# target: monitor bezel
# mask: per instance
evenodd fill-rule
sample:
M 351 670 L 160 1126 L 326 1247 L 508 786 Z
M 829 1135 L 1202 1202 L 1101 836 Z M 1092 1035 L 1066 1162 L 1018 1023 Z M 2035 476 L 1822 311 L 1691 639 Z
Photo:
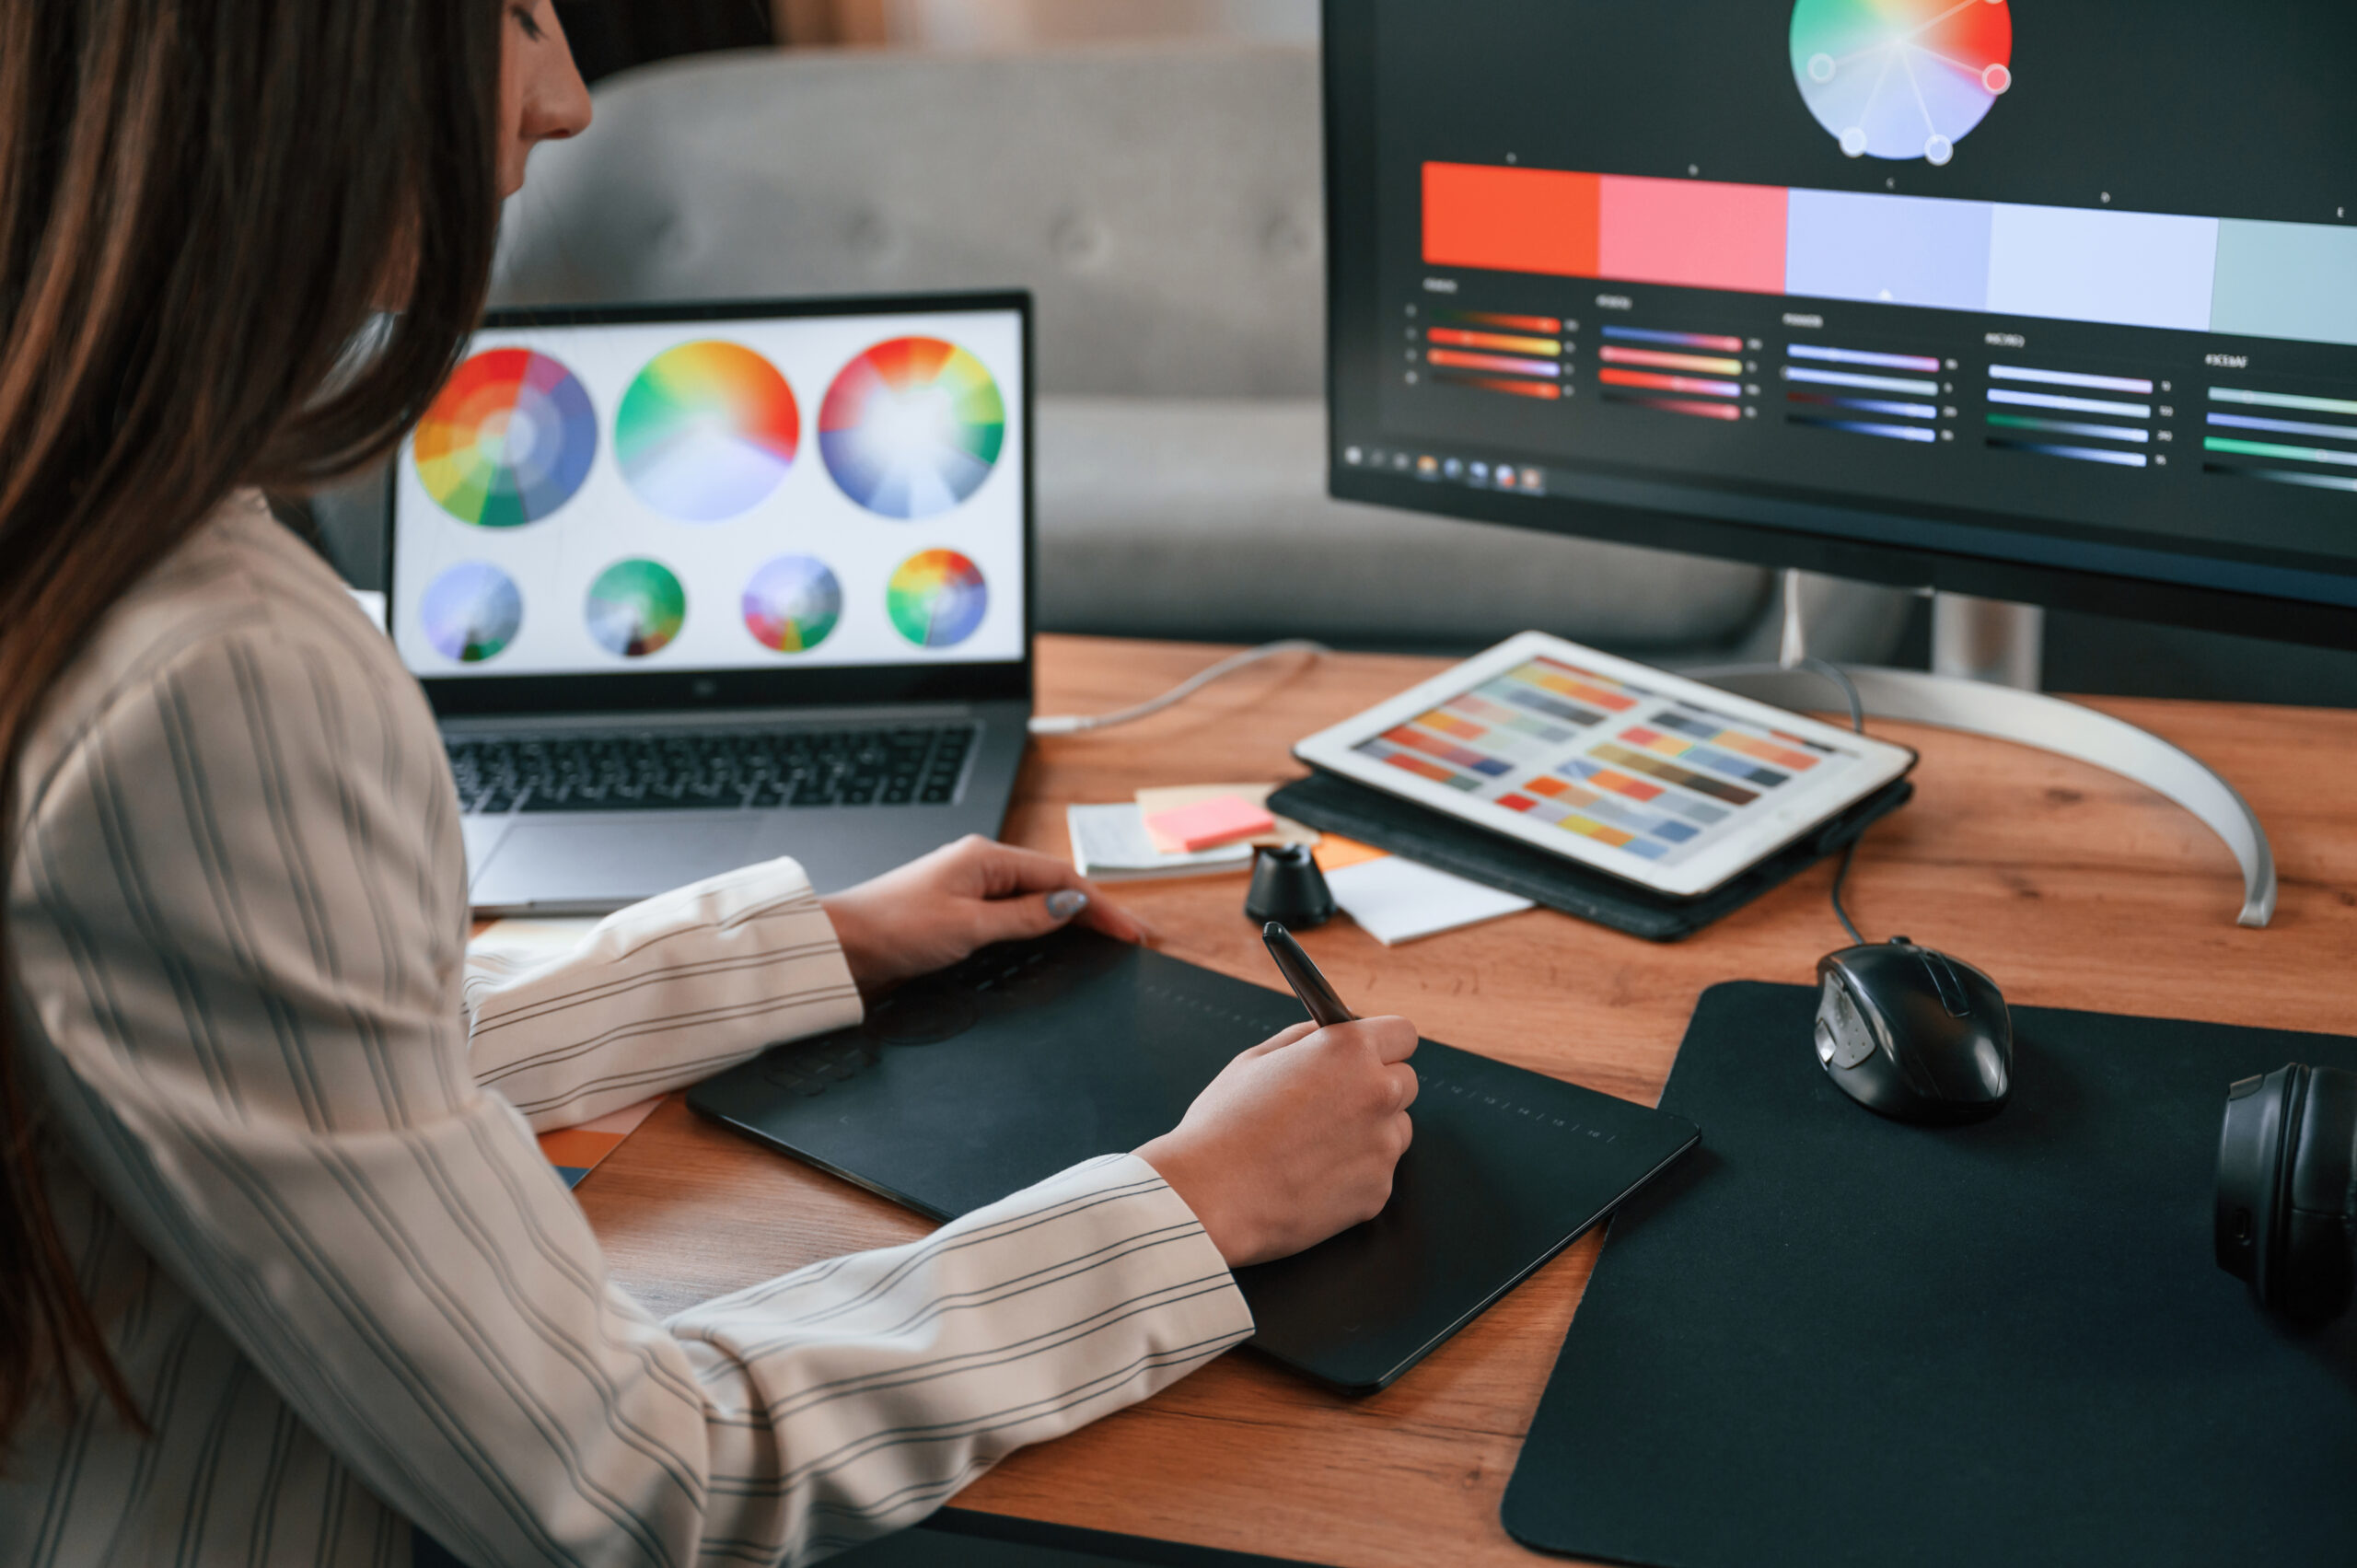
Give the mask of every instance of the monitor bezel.
M 1353 430 L 1378 426 L 1375 334 L 1364 329 L 1378 310 L 1373 202 L 1379 177 L 1371 134 L 1376 19 L 1372 7 L 1347 0 L 1323 0 L 1321 59 L 1326 178 L 1328 483 L 1336 499 L 1898 586 L 2332 647 L 2357 646 L 2357 606 L 2313 598 L 2259 594 L 1996 555 L 1959 552 L 1737 521 L 1692 510 L 1550 494 L 1540 496 L 1434 483 L 1405 474 L 1352 467 L 1345 459 Z M 2003 515 L 1963 510 L 1945 519 L 2011 529 L 2014 523 Z M 1872 514 L 1875 504 L 1863 500 L 1858 512 Z M 1366 196 L 1353 206 L 1345 192 Z
M 600 713 L 670 713 L 854 705 L 1033 700 L 1038 578 L 1037 560 L 1034 304 L 1028 290 L 989 291 L 496 308 L 486 312 L 478 331 L 556 327 L 715 322 L 841 316 L 1008 311 L 1018 314 L 1021 348 L 1022 552 L 1024 563 L 1023 657 L 1016 661 L 820 667 L 806 669 L 714 668 L 497 677 L 418 678 L 437 716 L 552 715 Z M 384 558 L 388 626 L 399 624 L 393 566 L 399 529 L 397 458 L 386 468 Z

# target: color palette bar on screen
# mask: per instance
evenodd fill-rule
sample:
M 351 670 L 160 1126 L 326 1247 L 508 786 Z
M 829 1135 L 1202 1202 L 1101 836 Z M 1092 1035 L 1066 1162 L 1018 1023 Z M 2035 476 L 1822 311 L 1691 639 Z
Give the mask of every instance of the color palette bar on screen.
M 1437 348 L 1427 351 L 1428 361 L 1437 366 L 1506 373 L 1549 378 L 1560 377 L 1563 369 L 1558 362 Z
M 1719 351 L 1726 353 L 1740 353 L 1745 346 L 1742 338 L 1722 334 L 1711 334 L 1611 325 L 1601 328 L 1601 335 L 1609 340 L 1664 344 L 1672 346 Z
M 2273 470 L 2232 464 L 2204 463 L 2204 472 L 2212 474 L 2357 494 L 2357 479 L 2294 470 Z
M 1864 389 L 1936 396 L 1941 389 L 1938 382 L 1910 378 L 1875 376 L 1851 372 L 1820 370 L 1787 366 L 1781 371 L 1785 379 L 1813 385 L 1825 385 Z
M 2208 393 L 2212 401 L 2290 410 L 2357 415 L 2357 400 L 2339 399 L 2293 394 L 2271 393 L 2235 388 L 2212 387 Z
M 1447 328 L 1433 328 L 1426 331 L 1427 342 L 1449 347 L 1492 351 L 1519 354 L 1560 354 L 1563 344 L 1556 339 Z
M 1786 352 L 1789 357 L 1817 362 L 1862 366 L 1873 367 L 1935 372 L 1941 368 L 1941 361 L 1935 357 L 1846 349 L 1822 345 L 1795 343 L 1787 345 Z
M 1422 258 L 1431 265 L 1820 298 L 2357 345 L 2357 226 L 2275 222 L 1624 176 L 1505 166 L 1432 162 L 1422 168 Z
M 2153 434 L 2145 428 L 2102 424 L 2022 415 L 1991 413 L 1986 416 L 1987 424 L 1993 427 L 2078 436 L 2141 444 L 2149 444 Z
M 1673 730 L 1698 742 L 1714 745 L 1794 772 L 1803 772 L 1816 766 L 1820 758 L 1810 751 L 1728 727 L 1710 718 L 1677 712 L 1663 712 L 1651 722 L 1657 728 Z
M 1606 741 L 1591 749 L 1595 758 L 1622 769 L 1667 783 L 1731 805 L 1744 806 L 1759 798 L 1759 792 L 1743 788 L 1724 780 L 1699 773 L 1659 757 Z
M 2152 408 L 2149 404 L 2122 402 L 2051 394 L 2016 391 L 2005 389 L 1991 388 L 1987 393 L 1987 401 L 1991 403 L 2065 412 L 2118 415 L 2123 417 L 2147 419 L 2152 417 Z
M 1740 383 L 1682 376 L 1616 368 L 1598 371 L 1596 378 L 1601 384 L 1661 391 L 1733 398 L 1741 396 Z
M 1460 326 L 1500 329 L 1510 331 L 1555 334 L 1562 331 L 1563 324 L 1561 319 L 1550 316 L 1452 310 L 1435 312 L 1435 319 Z
M 1768 768 L 1751 766 L 1751 761 L 1709 743 L 1665 734 L 1644 726 L 1634 726 L 1621 733 L 1621 741 L 1706 768 L 1746 784 L 1771 789 L 1787 782 L 1790 774 Z
M 1665 785 L 1647 783 L 1607 766 L 1593 758 L 1574 758 L 1560 766 L 1558 772 L 1600 789 L 1608 790 L 1642 803 L 1653 803 L 1704 828 L 1725 819 L 1731 808 L 1670 791 Z
M 2349 426 L 2223 413 L 2212 412 L 2206 415 L 2206 423 L 2212 426 L 2262 431 L 2278 434 L 2301 435 L 2328 438 L 2357 441 L 2357 426 Z
M 1515 380 L 1491 377 L 1443 372 L 1435 375 L 1434 379 L 1442 384 L 1504 393 L 1545 401 L 1557 401 L 1562 396 L 1561 389 L 1553 382 Z
M 2209 436 L 2204 441 L 2204 450 L 2228 454 L 2324 464 L 2357 467 L 2357 452 L 2323 448 L 2296 447 L 2282 444 Z
M 1381 738 L 1391 745 L 1424 753 L 1462 769 L 1489 777 L 1500 777 L 1512 771 L 1511 764 L 1409 726 L 1401 726 L 1386 732 Z
M 1643 407 L 1661 412 L 1727 422 L 1740 421 L 1741 415 L 1739 405 L 1729 403 L 1708 403 L 1670 398 L 1608 392 L 1603 394 L 1605 401 Z
M 1469 793 L 1480 787 L 1480 782 L 1411 752 L 1394 749 L 1384 752 L 1380 761 L 1420 777 Z
M 1990 436 L 1985 444 L 1991 448 L 2017 451 L 2062 459 L 2127 467 L 2144 468 L 2149 466 L 2149 459 L 2144 453 L 2038 442 L 2007 437 Z
M 1736 359 L 1606 345 L 1598 350 L 1598 357 L 1603 363 L 1644 366 L 1671 370 L 1682 370 L 1718 375 L 1741 375 L 1743 363 Z
M 1991 379 L 2151 395 L 2155 389 L 2152 379 L 2050 370 L 1992 363 L 1988 373 Z
M 1938 411 L 1935 405 L 1880 400 L 1854 398 L 1804 391 L 1787 391 L 1786 401 L 1794 403 L 1922 419 L 1936 419 Z
M 1537 662 L 1516 668 L 1512 678 L 1590 707 L 1608 712 L 1626 712 L 1638 705 L 1638 697 L 1572 673 L 1562 668 Z
M 1934 444 L 1938 438 L 1932 428 L 1849 420 L 1816 415 L 1787 413 L 1785 423 L 1856 435 L 1922 444 Z

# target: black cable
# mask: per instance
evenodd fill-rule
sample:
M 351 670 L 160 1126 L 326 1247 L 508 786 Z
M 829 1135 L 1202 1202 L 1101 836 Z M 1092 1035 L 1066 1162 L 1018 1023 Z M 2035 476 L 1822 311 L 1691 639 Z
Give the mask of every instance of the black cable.
M 1844 908 L 1841 894 L 1863 837 L 1863 830 L 1846 845 L 1831 883 L 1830 900 L 1835 914 L 1854 945 L 1864 946 L 1866 941 Z M 1853 732 L 1863 735 L 1863 703 L 1852 680 L 1836 666 L 1820 658 L 1804 657 L 1794 667 L 1809 669 L 1840 687 L 1846 699 Z

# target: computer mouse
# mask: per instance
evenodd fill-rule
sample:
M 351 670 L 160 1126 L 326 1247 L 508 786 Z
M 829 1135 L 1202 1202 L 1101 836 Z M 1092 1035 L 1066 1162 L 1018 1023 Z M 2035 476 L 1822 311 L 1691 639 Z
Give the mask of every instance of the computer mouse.
M 1990 1118 L 2005 1105 L 2014 1082 L 2013 1040 L 2009 1014 L 1998 987 L 1982 970 L 1897 935 L 1885 944 L 1855 946 L 1829 954 L 1817 965 L 1821 990 L 1815 1030 L 1816 1052 L 1824 1070 L 1845 1093 L 1870 1110 L 1910 1123 L 1951 1124 Z

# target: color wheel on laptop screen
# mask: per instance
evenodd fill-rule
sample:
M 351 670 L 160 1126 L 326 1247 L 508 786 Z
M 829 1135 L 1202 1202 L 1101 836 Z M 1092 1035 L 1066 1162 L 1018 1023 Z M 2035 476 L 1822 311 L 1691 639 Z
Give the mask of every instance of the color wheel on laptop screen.
M 927 647 L 947 647 L 966 640 L 981 624 L 988 607 L 988 589 L 982 575 L 973 562 L 957 552 L 935 548 L 909 557 L 894 571 L 887 588 L 888 611 L 895 627 L 910 643 Z
M 591 637 L 612 654 L 639 658 L 658 652 L 676 639 L 685 621 L 686 597 L 679 578 L 668 567 L 651 560 L 633 558 L 615 563 L 599 575 L 590 587 L 585 612 Z
M 743 592 L 740 608 L 748 631 L 763 646 L 781 653 L 800 653 L 816 647 L 833 631 L 841 617 L 843 595 L 837 576 L 824 563 L 807 555 L 786 555 L 767 563 L 755 573 Z
M 476 354 L 460 366 L 424 414 L 413 437 L 412 453 L 418 477 L 437 504 L 461 522 L 486 528 L 511 528 L 540 521 L 564 505 L 578 490 L 591 469 L 598 443 L 598 419 L 583 384 L 563 365 L 548 355 L 521 348 L 499 348 Z
M 680 344 L 657 355 L 642 369 L 623 396 L 616 419 L 616 456 L 628 484 L 648 505 L 672 518 L 695 523 L 716 522 L 738 516 L 765 499 L 783 482 L 797 453 L 800 433 L 798 406 L 784 377 L 762 355 L 733 343 L 709 340 Z
M 1796 0 L 1790 25 L 1791 65 L 1798 89 L 1811 114 L 1850 157 L 1925 160 L 1942 166 L 2012 84 L 2010 10 L 2003 0 Z
M 914 519 L 951 510 L 970 496 L 991 474 L 1005 440 L 1005 409 L 998 386 L 980 360 L 968 351 L 936 338 L 911 336 L 879 343 L 854 358 L 838 374 L 822 404 L 819 421 L 821 449 L 827 468 L 846 496 L 871 511 L 891 518 Z
M 521 629 L 523 607 L 519 589 L 510 575 L 486 562 L 469 561 L 453 565 L 436 576 L 421 596 L 419 616 L 430 645 L 447 658 L 470 663 L 486 661 L 505 650 Z

